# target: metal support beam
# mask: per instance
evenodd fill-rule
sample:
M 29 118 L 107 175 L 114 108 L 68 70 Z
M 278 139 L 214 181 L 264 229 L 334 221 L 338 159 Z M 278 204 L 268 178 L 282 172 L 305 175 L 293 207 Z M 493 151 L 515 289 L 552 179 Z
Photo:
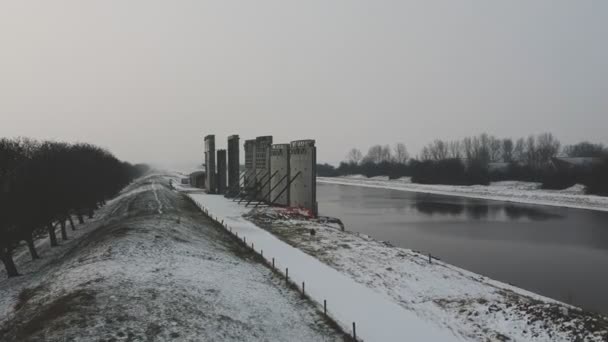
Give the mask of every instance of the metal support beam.
M 269 197 L 273 190 L 285 180 L 289 175 L 287 174 L 285 174 L 270 190 L 264 197 L 264 198 Z M 259 201 L 258 201 L 254 207 L 255 208 L 265 201 L 261 200 Z
M 237 201 L 235 200 L 238 199 L 241 194 L 243 194 L 243 193 L 246 189 L 247 188 L 247 184 L 244 184 L 244 185 L 243 189 L 240 190 L 238 194 L 234 197 L 233 201 Z M 257 171 L 253 170 L 251 170 L 247 172 L 249 172 L 254 171 L 255 173 L 256 178 L 257 176 Z
M 259 181 L 261 182 L 263 180 L 268 176 L 269 176 L 270 172 L 266 172 L 268 173 L 263 174 Z M 257 192 L 258 186 L 257 184 L 253 184 L 255 185 L 254 190 L 256 194 Z M 240 204 L 245 198 L 245 196 L 243 196 L 239 201 L 238 203 Z M 265 170 L 259 170 L 263 172 Z M 256 181 L 257 179 L 257 173 L 256 175 Z M 250 195 L 248 194 L 247 194 L 245 195 Z
M 270 205 L 273 205 L 278 198 L 286 191 L 293 182 L 301 173 L 301 171 L 298 171 L 296 174 L 281 191 L 270 203 Z
M 246 207 L 254 200 L 256 195 L 264 188 L 279 171 L 277 169 L 262 186 L 258 189 L 256 189 L 255 193 L 254 193 L 252 198 L 246 203 Z

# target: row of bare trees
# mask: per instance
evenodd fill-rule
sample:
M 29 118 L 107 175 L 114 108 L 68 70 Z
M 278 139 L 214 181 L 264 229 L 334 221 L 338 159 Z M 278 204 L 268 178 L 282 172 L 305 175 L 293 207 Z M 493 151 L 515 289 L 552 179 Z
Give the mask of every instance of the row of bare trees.
M 369 148 L 368 152 L 365 157 L 359 149 L 354 148 L 349 151 L 346 157 L 347 162 L 351 164 L 370 163 L 379 164 L 383 162 L 392 162 L 405 164 L 410 157 L 407 149 L 405 143 L 397 143 L 392 146 L 386 145 L 375 145 Z
M 517 163 L 534 167 L 541 167 L 550 162 L 552 158 L 561 155 L 572 157 L 601 157 L 606 155 L 606 148 L 601 144 L 595 144 L 584 142 L 574 145 L 567 146 L 561 149 L 561 142 L 550 133 L 544 133 L 514 140 L 510 138 L 501 139 L 484 133 L 477 136 L 467 137 L 460 140 L 449 141 L 437 139 L 423 147 L 417 159 L 421 161 L 431 160 L 436 161 L 451 159 L 459 159 L 469 162 L 475 162 L 485 165 L 494 162 Z M 404 143 L 397 143 L 393 146 L 385 145 L 372 145 L 365 156 L 359 149 L 354 148 L 349 151 L 346 157 L 346 163 L 355 164 L 392 162 L 405 164 L 410 158 L 407 148 Z
M 558 189 L 576 184 L 585 184 L 590 193 L 608 194 L 607 175 L 602 175 L 602 167 L 608 166 L 608 150 L 604 145 L 585 142 L 563 147 L 559 141 L 549 132 L 514 140 L 510 138 L 501 139 L 486 133 L 458 140 L 448 141 L 437 139 L 424 146 L 417 157 L 410 158 L 405 144 L 399 143 L 392 146 L 386 145 L 373 145 L 365 155 L 358 149 L 351 149 L 342 163 L 336 168 L 329 165 L 321 165 L 319 175 L 335 176 L 351 174 L 362 174 L 369 177 L 382 175 L 394 178 L 409 176 L 414 182 L 452 184 L 486 184 L 491 181 L 504 180 L 516 180 L 540 182 L 548 188 Z M 554 167 L 553 158 L 558 156 L 569 157 L 589 157 L 601 160 L 593 161 L 594 167 L 575 167 L 565 170 Z
M 551 159 L 559 154 L 561 145 L 559 141 L 550 133 L 544 133 L 536 136 L 532 135 L 526 138 L 520 138 L 515 141 L 509 138 L 501 139 L 491 135 L 485 134 L 453 141 L 445 141 L 437 139 L 423 148 L 420 154 L 420 160 L 428 160 L 463 159 L 470 162 L 477 162 L 481 164 L 487 164 L 493 162 L 503 162 L 508 163 L 515 162 L 528 165 L 534 167 L 541 167 L 551 161 Z
M 0 139 L 0 256 L 9 277 L 19 275 L 13 259 L 13 252 L 22 242 L 26 244 L 33 259 L 39 258 L 34 242 L 35 237 L 45 233 L 49 236 L 50 243 L 53 247 L 58 245 L 56 230 L 60 230 L 62 240 L 68 240 L 67 223 L 74 229 L 73 215 L 83 224 L 85 216 L 92 217 L 92 212 L 147 168 L 140 166 L 134 166 L 118 160 L 108 151 L 89 144 L 73 144 L 25 139 Z

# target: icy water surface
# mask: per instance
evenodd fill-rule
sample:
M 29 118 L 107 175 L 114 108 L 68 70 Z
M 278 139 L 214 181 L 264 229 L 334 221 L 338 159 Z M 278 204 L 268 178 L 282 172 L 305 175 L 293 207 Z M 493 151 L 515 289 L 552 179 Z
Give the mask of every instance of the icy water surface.
M 591 310 L 608 314 L 608 212 L 520 204 L 391 190 L 328 184 L 318 184 L 317 192 L 320 214 L 340 218 L 345 223 L 346 229 L 367 234 L 379 240 L 389 241 L 395 245 L 425 252 L 429 252 L 447 262 L 507 283 Z

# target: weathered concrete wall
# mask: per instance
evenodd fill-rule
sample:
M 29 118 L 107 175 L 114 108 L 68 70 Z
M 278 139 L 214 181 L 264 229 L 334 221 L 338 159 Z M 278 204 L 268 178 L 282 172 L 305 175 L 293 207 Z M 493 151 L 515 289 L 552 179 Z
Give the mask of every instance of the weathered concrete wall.
M 272 136 L 262 136 L 256 138 L 255 157 L 255 168 L 259 178 L 256 181 L 256 188 L 257 194 L 256 199 L 261 200 L 268 200 L 270 187 L 269 176 L 270 178 L 270 152 L 272 144 Z
M 205 188 L 205 173 L 202 171 L 196 171 L 198 172 L 194 172 L 189 175 L 189 182 L 191 186 L 202 189 Z
M 233 135 L 228 137 L 227 142 L 228 149 L 227 153 L 228 163 L 227 167 L 228 179 L 228 189 L 227 191 L 228 195 L 235 195 L 238 193 L 240 185 L 239 186 L 240 174 L 239 169 L 240 163 L 240 156 L 239 135 Z
M 205 163 L 205 167 L 206 177 L 205 186 L 208 193 L 216 193 L 216 182 L 215 151 L 215 135 L 207 135 L 204 139 Z
M 227 154 L 226 155 L 226 150 L 221 149 L 217 151 L 217 192 L 220 194 L 224 194 L 226 191 L 227 169 L 226 171 L 227 162 L 226 158 Z
M 316 216 L 318 212 L 316 198 L 316 149 L 314 140 L 301 140 L 291 142 L 290 147 L 290 177 L 295 177 L 299 174 L 291 184 L 290 188 L 289 205 L 293 207 L 300 207 L 310 210 Z
M 271 174 L 278 173 L 271 180 L 270 186 L 272 190 L 269 199 L 271 201 L 278 205 L 289 206 L 289 187 L 285 188 L 289 181 L 289 171 L 290 173 L 289 160 L 290 144 L 274 144 L 271 149 L 270 166 Z
M 247 191 L 254 188 L 256 180 L 255 173 L 255 153 L 256 141 L 253 139 L 249 140 L 246 140 L 244 144 L 245 156 L 245 168 L 246 176 L 244 177 L 243 186 Z

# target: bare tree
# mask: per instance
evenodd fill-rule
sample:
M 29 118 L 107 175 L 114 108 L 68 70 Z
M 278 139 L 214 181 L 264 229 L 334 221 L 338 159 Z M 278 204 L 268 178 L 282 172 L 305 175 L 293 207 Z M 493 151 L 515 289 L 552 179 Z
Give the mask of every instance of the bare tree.
M 467 160 L 469 160 L 473 159 L 474 155 L 473 139 L 469 137 L 467 137 L 463 139 L 462 144 L 462 148 L 464 155 Z
M 462 153 L 463 147 L 462 149 L 463 144 L 459 141 L 455 140 L 450 142 L 449 141 L 448 150 L 448 154 L 449 158 L 457 159 L 461 159 L 462 157 Z
M 463 141 L 463 150 L 465 151 L 465 155 L 469 164 L 473 163 L 478 164 L 486 164 L 491 160 L 490 151 L 490 139 L 488 135 L 484 133 L 477 137 L 469 138 L 465 138 Z
M 382 151 L 382 146 L 380 145 L 374 145 L 369 148 L 367 153 L 363 159 L 363 163 L 379 163 L 381 159 Z
M 431 160 L 434 158 L 432 158 L 430 150 L 428 146 L 424 146 L 421 151 L 419 157 L 419 159 L 425 161 Z
M 512 160 L 516 161 L 520 163 L 524 163 L 526 160 L 526 146 L 525 142 L 523 138 L 519 138 L 516 142 L 514 146 L 512 156 Z
M 556 156 L 559 152 L 561 144 L 551 133 L 542 133 L 537 138 L 537 150 L 538 162 L 540 165 L 544 165 L 550 162 L 552 158 Z
M 488 148 L 490 159 L 490 161 L 495 162 L 499 161 L 501 157 L 502 151 L 502 144 L 500 140 L 493 136 L 488 137 Z
M 505 162 L 510 163 L 513 159 L 513 149 L 514 147 L 513 142 L 510 138 L 506 138 L 502 140 L 502 158 L 503 162 Z
M 537 155 L 536 142 L 535 138 L 532 134 L 526 139 L 525 146 L 525 160 L 526 164 L 531 166 L 536 167 L 538 163 L 537 164 L 538 159 Z
M 479 141 L 477 145 L 477 154 L 476 152 L 477 157 L 476 160 L 484 164 L 488 164 L 491 160 L 490 143 L 490 138 L 488 134 L 484 133 L 479 136 L 478 141 Z
M 402 164 L 405 164 L 406 162 L 409 158 L 409 154 L 407 150 L 406 145 L 403 143 L 396 143 L 393 148 L 395 162 Z
M 391 148 L 387 145 L 373 145 L 368 151 L 367 155 L 363 158 L 363 162 L 369 162 L 373 163 L 378 164 L 382 162 L 391 161 L 392 157 Z
M 381 151 L 381 157 L 380 162 L 389 162 L 393 161 L 393 157 L 391 149 L 389 145 L 383 145 Z
M 574 145 L 564 146 L 564 153 L 569 157 L 599 157 L 608 156 L 608 149 L 605 148 L 603 144 L 595 144 L 588 142 L 582 142 Z
M 346 157 L 348 163 L 353 164 L 359 164 L 363 158 L 363 156 L 360 150 L 356 148 L 352 148 L 348 153 Z
M 426 146 L 422 149 L 421 156 L 422 160 L 434 160 L 436 161 L 448 159 L 449 153 L 448 143 L 438 139 L 437 139 Z

